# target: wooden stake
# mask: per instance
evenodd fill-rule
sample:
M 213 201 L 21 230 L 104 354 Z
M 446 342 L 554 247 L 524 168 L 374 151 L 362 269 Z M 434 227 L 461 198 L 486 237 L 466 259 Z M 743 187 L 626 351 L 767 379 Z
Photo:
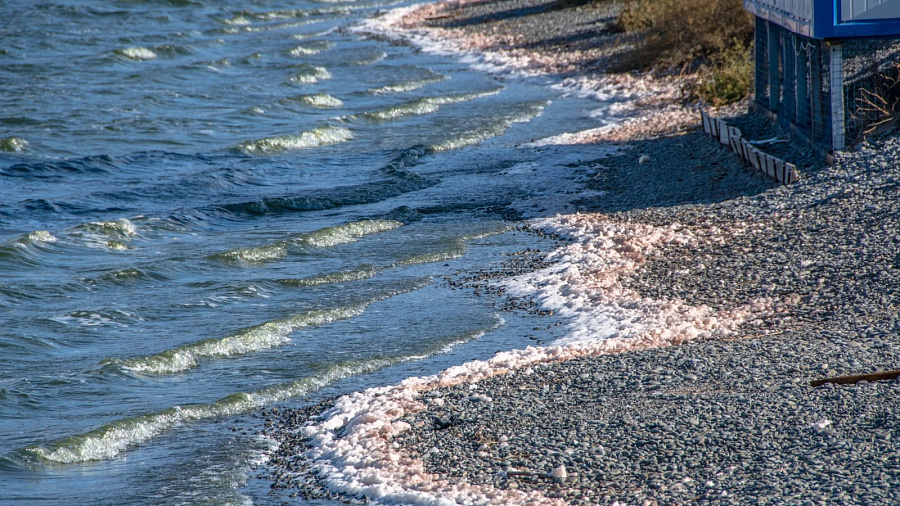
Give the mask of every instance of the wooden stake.
M 842 384 L 852 384 L 861 381 L 874 381 L 895 379 L 900 377 L 900 370 L 888 371 L 868 374 L 845 376 L 840 376 L 829 378 L 825 378 L 811 381 L 810 384 L 813 387 L 817 387 L 827 383 Z

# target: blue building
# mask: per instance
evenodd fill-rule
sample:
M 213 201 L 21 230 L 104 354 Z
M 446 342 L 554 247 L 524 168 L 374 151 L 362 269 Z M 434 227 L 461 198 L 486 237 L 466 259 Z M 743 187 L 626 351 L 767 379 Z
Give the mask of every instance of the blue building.
M 882 128 L 890 126 L 900 109 L 900 33 L 900 0 L 744 0 L 744 8 L 756 17 L 755 33 L 756 63 L 755 105 L 771 114 L 777 121 L 817 146 L 832 150 L 839 150 Z

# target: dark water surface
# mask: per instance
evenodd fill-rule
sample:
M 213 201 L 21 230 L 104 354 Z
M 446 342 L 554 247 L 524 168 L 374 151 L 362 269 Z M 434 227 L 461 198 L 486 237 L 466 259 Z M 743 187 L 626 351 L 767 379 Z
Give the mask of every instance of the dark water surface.
M 508 251 L 547 246 L 534 236 L 510 230 L 508 206 L 531 193 L 514 175 L 531 172 L 536 150 L 512 146 L 588 123 L 578 99 L 561 99 L 544 84 L 481 74 L 454 60 L 364 37 L 347 29 L 380 9 L 402 5 L 370 2 L 159 0 L 98 2 L 12 0 L 3 3 L 0 25 L 0 446 L 0 502 L 15 504 L 264 504 L 270 500 L 251 472 L 267 443 L 254 437 L 259 408 L 303 403 L 444 368 L 503 349 L 523 347 L 535 322 L 526 315 L 499 312 L 493 299 L 450 288 L 440 280 L 456 271 L 497 265 Z

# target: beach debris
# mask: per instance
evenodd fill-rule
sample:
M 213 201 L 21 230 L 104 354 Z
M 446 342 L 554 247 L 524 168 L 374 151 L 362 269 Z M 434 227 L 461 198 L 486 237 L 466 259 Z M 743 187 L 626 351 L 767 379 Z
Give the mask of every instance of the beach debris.
M 552 470 L 547 475 L 552 478 L 560 481 L 565 480 L 568 476 L 567 470 L 562 464 Z
M 454 413 L 445 418 L 442 418 L 438 416 L 432 416 L 431 418 L 434 430 L 444 430 L 457 425 L 461 424 L 464 420 L 458 414 Z
M 777 137 L 772 137 L 772 138 L 757 140 L 748 140 L 749 143 L 755 145 L 762 145 L 788 142 L 788 140 Z
M 838 384 L 854 384 L 863 381 L 875 381 L 896 379 L 896 378 L 900 377 L 900 370 L 887 371 L 874 373 L 857 375 L 839 376 L 814 380 L 810 382 L 810 386 L 817 387 L 827 383 Z
M 467 401 L 472 402 L 480 402 L 489 403 L 493 401 L 491 397 L 481 393 L 477 393 L 479 394 L 474 394 L 466 398 Z

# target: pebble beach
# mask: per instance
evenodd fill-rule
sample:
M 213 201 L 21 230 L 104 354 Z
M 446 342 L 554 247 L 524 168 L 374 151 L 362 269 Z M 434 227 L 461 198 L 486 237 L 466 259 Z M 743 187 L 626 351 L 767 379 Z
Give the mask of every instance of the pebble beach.
M 580 164 L 590 194 L 578 202 L 578 213 L 526 221 L 529 232 L 554 237 L 560 244 L 554 252 L 525 251 L 497 271 L 461 274 L 445 281 L 460 290 L 477 290 L 508 299 L 507 311 L 542 311 L 564 319 L 567 336 L 551 345 L 499 353 L 493 359 L 458 366 L 432 377 L 417 378 L 303 408 L 267 411 L 263 435 L 275 442 L 269 460 L 259 473 L 288 504 L 302 501 L 377 502 L 397 504 L 900 504 L 900 383 L 896 380 L 810 386 L 817 379 L 900 369 L 900 139 L 888 136 L 865 141 L 835 156 L 833 165 L 740 104 L 717 112 L 753 138 L 783 137 L 777 153 L 800 167 L 801 181 L 784 186 L 752 172 L 733 153 L 699 129 L 699 111 L 677 103 L 677 82 L 643 76 L 604 74 L 627 40 L 610 29 L 616 12 L 604 3 L 588 5 L 532 0 L 432 3 L 391 18 L 394 36 L 436 38 L 456 50 L 491 53 L 524 73 L 549 75 L 606 91 L 639 88 L 644 92 L 625 109 L 618 124 L 572 134 L 566 142 L 628 146 Z

